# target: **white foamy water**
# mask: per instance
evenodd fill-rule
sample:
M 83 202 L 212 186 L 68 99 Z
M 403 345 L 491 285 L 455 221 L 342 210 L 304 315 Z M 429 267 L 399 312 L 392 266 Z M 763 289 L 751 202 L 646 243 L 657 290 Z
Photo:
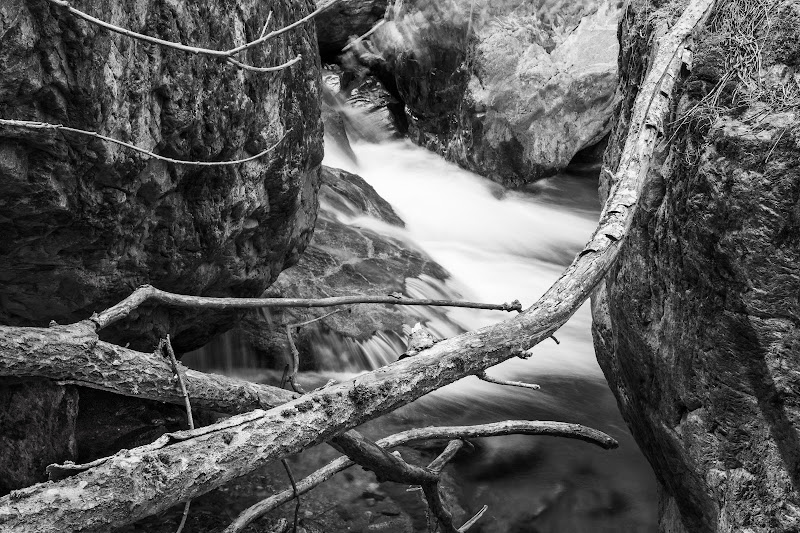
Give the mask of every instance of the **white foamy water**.
M 590 237 L 599 214 L 594 179 L 559 176 L 539 183 L 531 192 L 506 191 L 497 184 L 445 161 L 437 155 L 404 140 L 378 144 L 358 143 L 353 145 L 357 164 L 328 142 L 324 164 L 353 172 L 363 177 L 391 204 L 407 224 L 404 230 L 364 217 L 353 223 L 412 240 L 449 271 L 452 277 L 447 283 L 468 300 L 498 303 L 519 299 L 527 307 L 546 291 Z M 548 340 L 538 346 L 533 359 L 509 361 L 492 370 L 500 376 L 540 373 L 586 374 L 600 376 L 591 341 L 588 305 L 584 305 L 556 335 L 561 345 Z M 508 313 L 465 309 L 448 310 L 449 317 L 469 330 L 508 319 Z

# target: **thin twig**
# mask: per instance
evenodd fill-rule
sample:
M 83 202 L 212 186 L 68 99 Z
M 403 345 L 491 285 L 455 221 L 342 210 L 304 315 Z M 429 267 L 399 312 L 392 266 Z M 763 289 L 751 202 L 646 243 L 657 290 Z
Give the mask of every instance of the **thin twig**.
M 170 361 L 178 382 L 185 401 L 186 412 L 187 416 L 187 421 L 190 431 L 195 429 L 189 395 L 188 394 L 184 379 L 180 371 L 178 364 L 171 342 L 170 336 L 168 333 L 163 342 L 163 346 Z M 186 523 L 191 505 L 193 499 L 188 499 L 185 504 L 182 517 L 178 527 L 175 533 L 181 533 Z
M 181 533 L 186 523 L 192 501 L 191 499 L 186 501 L 181 521 L 175 533 Z
M 190 430 L 196 429 L 194 425 L 190 400 L 183 376 L 180 371 L 178 364 L 171 342 L 169 334 L 167 334 L 164 343 L 167 355 L 170 361 L 180 387 L 182 393 L 184 397 L 188 425 Z
M 318 317 L 299 323 L 289 325 L 294 328 L 299 328 L 324 319 L 334 314 L 344 311 L 344 309 L 338 309 Z
M 271 22 L 272 17 L 273 13 L 271 10 L 268 14 L 266 21 L 264 25 L 260 34 L 259 38 L 263 38 L 265 35 L 270 22 Z
M 385 18 L 377 22 L 372 28 L 362 35 L 351 41 L 345 46 L 342 49 L 343 53 L 348 50 L 355 45 L 371 35 L 387 22 Z
M 53 124 L 35 121 L 0 119 L 0 125 L 28 128 L 29 129 L 49 129 L 70 132 L 90 136 L 128 148 L 153 158 L 174 164 L 196 166 L 225 166 L 242 164 L 260 158 L 275 149 L 284 139 L 291 129 L 287 130 L 281 138 L 273 145 L 256 155 L 241 159 L 215 162 L 189 161 L 175 159 L 159 155 L 129 143 L 103 135 L 93 131 L 83 130 L 65 126 L 60 124 Z
M 294 342 L 292 330 L 321 320 L 339 312 L 343 311 L 343 309 L 337 309 L 324 315 L 296 324 L 287 324 L 286 327 L 287 338 L 292 358 L 291 370 L 287 373 L 289 366 L 288 364 L 285 371 L 281 383 L 282 388 L 288 380 L 294 392 L 301 393 L 306 393 L 296 380 L 296 376 L 299 371 L 300 358 L 300 354 Z
M 288 381 L 295 392 L 300 393 L 306 393 L 296 381 L 296 376 L 299 370 L 299 363 L 300 355 L 293 340 L 292 327 L 291 325 L 286 325 L 287 338 L 292 358 L 291 369 L 288 375 Z
M 469 530 L 469 528 L 477 522 L 483 515 L 488 509 L 488 505 L 484 505 L 473 517 L 466 522 L 458 529 L 459 533 L 463 533 Z
M 370 296 L 364 295 L 333 297 L 314 299 L 288 298 L 223 298 L 183 295 L 166 292 L 149 285 L 143 285 L 122 301 L 91 318 L 98 330 L 124 318 L 131 312 L 146 301 L 154 301 L 170 306 L 218 309 L 243 309 L 269 307 L 296 307 L 303 308 L 328 307 L 357 304 L 425 305 L 432 306 L 443 306 L 512 311 L 521 311 L 522 307 L 519 301 L 501 304 L 491 304 L 450 300 L 438 300 L 397 298 L 392 296 Z
M 282 64 L 271 67 L 257 67 L 243 63 L 233 58 L 227 58 L 225 61 L 245 70 L 262 73 L 281 71 L 302 60 L 302 55 L 298 54 L 296 57 Z
M 480 379 L 487 382 L 496 384 L 501 385 L 518 387 L 525 388 L 533 390 L 539 390 L 540 386 L 536 384 L 531 384 L 523 382 L 516 381 L 512 381 L 504 380 L 489 376 L 485 371 L 483 371 L 475 375 Z
M 382 448 L 392 448 L 412 442 L 443 438 L 454 439 L 462 439 L 517 434 L 545 435 L 578 439 L 609 449 L 617 447 L 617 441 L 602 432 L 581 425 L 556 422 L 524 421 L 506 421 L 497 423 L 472 426 L 428 427 L 409 430 L 379 440 L 375 443 Z M 286 490 L 255 504 L 244 511 L 227 527 L 224 533 L 238 533 L 254 520 L 294 498 L 294 490 Z M 339 472 L 352 466 L 356 463 L 347 457 L 340 457 L 296 483 L 298 494 L 304 494 L 332 477 Z
M 300 495 L 298 492 L 296 482 L 291 469 L 286 459 L 282 457 L 281 461 L 286 471 L 290 481 L 296 502 L 294 516 L 293 529 L 293 533 L 297 533 L 300 507 Z
M 441 454 L 428 465 L 428 469 L 439 474 L 444 467 L 456 454 L 464 445 L 464 441 L 456 439 L 457 440 L 451 440 Z

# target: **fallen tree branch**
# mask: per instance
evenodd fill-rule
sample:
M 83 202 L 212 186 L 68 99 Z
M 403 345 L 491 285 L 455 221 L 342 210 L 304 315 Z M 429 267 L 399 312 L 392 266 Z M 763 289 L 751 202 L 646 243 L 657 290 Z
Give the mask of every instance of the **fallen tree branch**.
M 540 386 L 536 384 L 531 384 L 523 382 L 503 380 L 501 379 L 489 376 L 485 371 L 482 371 L 475 375 L 479 378 L 484 381 L 495 384 L 525 388 L 533 390 L 540 390 Z
M 579 425 L 554 422 L 522 421 L 508 421 L 496 423 L 468 426 L 431 427 L 408 430 L 376 441 L 377 446 L 388 449 L 414 442 L 436 439 L 463 439 L 516 434 L 537 435 L 545 435 L 570 438 L 578 438 L 605 448 L 614 447 L 615 441 L 600 432 Z M 243 511 L 224 533 L 238 533 L 253 521 L 270 511 L 292 500 L 295 492 L 289 489 L 263 500 Z M 303 494 L 330 479 L 333 475 L 357 464 L 347 457 L 340 457 L 296 483 L 298 493 Z
M 170 363 L 163 357 L 140 352 L 98 340 L 95 323 L 88 321 L 66 326 L 58 325 L 48 328 L 27 328 L 0 326 L 0 377 L 35 377 L 51 379 L 60 383 L 78 385 L 128 396 L 183 405 L 185 401 L 181 391 L 176 388 Z M 242 413 L 257 409 L 270 409 L 298 397 L 298 395 L 276 387 L 252 383 L 225 376 L 203 373 L 180 366 L 187 390 L 196 407 L 229 413 Z
M 63 131 L 94 137 L 109 142 L 113 143 L 138 152 L 155 159 L 175 164 L 191 166 L 228 166 L 241 164 L 258 159 L 272 151 L 284 140 L 286 136 L 291 130 L 287 130 L 281 138 L 274 144 L 268 148 L 257 154 L 246 158 L 234 160 L 213 162 L 203 161 L 194 161 L 180 160 L 159 155 L 129 143 L 91 131 L 69 127 L 59 124 L 53 124 L 41 122 L 20 120 L 0 119 L 0 125 L 25 128 L 30 129 L 45 129 Z
M 240 46 L 225 50 L 219 50 L 190 46 L 179 42 L 169 41 L 135 32 L 131 30 L 117 26 L 92 16 L 71 6 L 67 0 L 48 0 L 52 3 L 67 9 L 70 13 L 91 23 L 113 32 L 135 39 L 154 44 L 190 53 L 223 58 L 230 58 L 239 53 L 259 45 L 308 22 L 335 4 L 339 0 L 332 0 L 318 7 L 315 11 L 291 24 L 266 34 L 262 31 L 262 35 L 257 39 Z M 268 24 L 271 13 L 264 27 Z
M 229 429 L 209 426 L 208 433 L 155 450 L 144 447 L 118 454 L 99 466 L 57 483 L 35 485 L 0 498 L 0 525 L 11 531 L 107 530 L 161 511 L 177 502 L 204 493 L 273 460 L 295 453 L 408 403 L 433 390 L 526 352 L 560 328 L 587 298 L 614 261 L 631 224 L 665 114 L 686 41 L 712 8 L 713 0 L 693 0 L 670 31 L 656 41 L 654 58 L 635 102 L 633 116 L 641 119 L 632 125 L 611 192 L 590 242 L 549 290 L 532 307 L 508 321 L 441 341 L 416 355 L 342 383 L 313 392 Z
M 190 430 L 195 430 L 190 400 L 183 377 L 180 370 L 171 342 L 169 334 L 167 334 L 162 344 L 160 344 L 160 348 L 164 350 L 171 363 L 171 366 L 179 385 L 185 401 L 185 405 L 187 416 L 187 424 Z M 192 499 L 188 499 L 185 504 L 181 520 L 175 533 L 182 533 L 187 520 L 192 501 Z
M 101 329 L 123 318 L 145 302 L 155 302 L 169 306 L 214 309 L 249 309 L 267 307 L 284 307 L 305 308 L 328 307 L 367 303 L 372 304 L 445 306 L 509 311 L 522 311 L 521 304 L 517 301 L 501 304 L 491 304 L 451 300 L 437 300 L 402 298 L 393 296 L 365 295 L 333 297 L 314 299 L 290 298 L 224 298 L 183 295 L 167 292 L 148 285 L 140 287 L 124 300 L 99 314 L 94 315 L 91 319 Z

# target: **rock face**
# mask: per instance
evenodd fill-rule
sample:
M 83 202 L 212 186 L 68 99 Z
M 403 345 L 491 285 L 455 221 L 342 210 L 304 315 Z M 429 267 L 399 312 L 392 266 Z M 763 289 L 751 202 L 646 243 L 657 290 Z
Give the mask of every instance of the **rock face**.
M 313 238 L 297 265 L 284 271 L 265 295 L 307 298 L 364 294 L 386 295 L 398 292 L 414 297 L 430 297 L 430 291 L 445 290 L 441 282 L 449 276 L 445 270 L 404 239 L 389 236 L 405 225 L 388 204 L 360 177 L 342 170 L 323 167 L 319 217 Z M 387 305 L 355 305 L 298 330 L 293 336 L 301 355 L 301 366 L 308 369 L 349 369 L 358 370 L 392 362 L 406 349 L 402 326 L 433 320 L 432 328 L 441 335 L 460 333 L 460 329 L 449 322 L 442 311 Z M 324 315 L 334 309 L 273 309 L 264 314 L 249 314 L 242 327 L 252 346 L 276 367 L 281 368 L 289 353 L 284 325 L 300 323 Z
M 45 469 L 48 464 L 74 458 L 76 453 L 75 424 L 78 408 L 78 395 L 76 387 L 65 387 L 47 382 L 31 381 L 0 386 L 0 482 L 0 495 L 4 495 L 14 489 L 26 486 L 46 479 Z
M 284 268 L 295 261 L 310 237 L 317 206 L 318 171 L 322 155 L 322 128 L 319 111 L 320 73 L 313 25 L 305 25 L 241 56 L 244 61 L 260 66 L 275 65 L 302 53 L 303 61 L 278 73 L 248 73 L 208 57 L 143 43 L 89 24 L 46 0 L 1 0 L 0 5 L 0 117 L 62 124 L 107 135 L 178 160 L 219 161 L 249 157 L 277 143 L 275 150 L 255 161 L 235 166 L 197 167 L 168 164 L 84 135 L 0 126 L 0 286 L 0 323 L 12 325 L 46 325 L 51 318 L 61 323 L 83 319 L 115 302 L 145 282 L 176 292 L 210 295 L 251 296 L 261 293 Z M 148 3 L 75 1 L 70 5 L 114 24 L 167 40 L 223 50 L 257 38 L 270 10 L 273 28 L 289 24 L 308 13 L 312 3 L 281 0 L 268 5 L 255 0 Z M 170 331 L 180 352 L 199 345 L 232 322 L 232 315 L 192 315 L 148 308 L 106 337 L 113 341 L 132 341 L 134 347 L 151 349 L 157 338 Z
M 763 14 L 741 16 L 743 3 L 734 0 L 720 7 L 695 45 L 693 70 L 676 86 L 676 120 L 664 134 L 671 144 L 659 146 L 642 205 L 618 261 L 592 300 L 596 354 L 634 436 L 650 461 L 662 487 L 661 532 L 787 532 L 800 530 L 800 271 L 800 82 L 797 32 L 800 27 L 800 1 L 775 1 Z M 639 0 L 630 4 L 622 27 L 621 84 L 626 100 L 606 152 L 606 167 L 615 169 L 628 126 L 630 105 L 646 69 L 648 40 L 663 22 L 671 23 L 680 9 Z M 759 57 L 738 63 L 743 53 L 732 36 L 749 32 L 761 51 Z M 604 173 L 606 192 L 611 173 Z
M 313 26 L 303 26 L 262 47 L 248 51 L 241 60 L 260 66 L 275 65 L 302 53 L 303 61 L 279 73 L 261 74 L 240 71 L 214 59 L 136 41 L 90 24 L 46 0 L 0 0 L 0 118 L 49 122 L 97 132 L 174 159 L 218 162 L 252 156 L 275 144 L 276 148 L 259 159 L 236 166 L 202 167 L 167 164 L 92 137 L 0 125 L 0 324 L 38 326 L 82 320 L 118 301 L 144 282 L 175 292 L 221 296 L 256 296 L 296 259 L 309 240 L 316 214 L 323 133 L 319 109 L 320 69 Z M 42 480 L 45 464 L 105 453 L 97 446 L 121 447 L 163 430 L 176 421 L 173 408 L 122 398 L 117 406 L 82 391 L 79 410 L 77 390 L 43 381 L 21 384 L 0 379 L 0 494 Z M 242 0 L 150 2 L 95 2 L 77 0 L 70 5 L 114 24 L 158 38 L 221 50 L 257 38 L 270 11 L 273 27 L 286 25 L 311 12 L 312 2 Z M 104 333 L 106 339 L 149 351 L 169 331 L 179 352 L 203 344 L 210 336 L 229 327 L 235 315 L 184 313 L 146 306 L 119 327 Z
M 319 15 L 316 20 L 317 35 L 320 51 L 323 61 L 328 62 L 334 61 L 348 41 L 350 37 L 359 37 L 367 32 L 384 16 L 389 0 L 338 0 L 336 4 Z
M 566 166 L 577 152 L 600 141 L 609 129 L 615 102 L 618 48 L 616 30 L 620 9 L 615 2 L 557 2 L 539 6 L 509 2 L 453 0 L 444 3 L 408 2 L 357 51 L 363 65 L 368 63 L 387 89 L 405 102 L 409 124 L 409 138 L 468 168 L 512 187 L 549 175 Z

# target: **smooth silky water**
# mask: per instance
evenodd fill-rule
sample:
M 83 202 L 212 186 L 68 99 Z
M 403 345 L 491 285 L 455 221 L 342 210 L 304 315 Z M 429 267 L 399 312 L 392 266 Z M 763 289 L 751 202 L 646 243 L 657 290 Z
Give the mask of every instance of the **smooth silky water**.
M 542 385 L 539 391 L 496 385 L 469 376 L 361 428 L 373 438 L 420 426 L 476 424 L 512 419 L 547 420 L 581 423 L 604 431 L 620 441 L 619 449 L 606 451 L 583 442 L 548 437 L 514 436 L 481 439 L 470 456 L 456 461 L 453 467 L 463 500 L 471 512 L 486 504 L 489 510 L 471 532 L 656 532 L 656 484 L 651 470 L 628 431 L 594 356 L 588 302 L 555 334 L 560 344 L 548 339 L 536 347 L 530 360 L 516 358 L 490 369 L 492 376 Z M 433 298 L 459 296 L 466 300 L 500 303 L 518 299 L 528 308 L 552 284 L 589 239 L 600 212 L 597 190 L 598 166 L 573 167 L 555 176 L 535 183 L 523 191 L 509 191 L 402 139 L 373 144 L 364 142 L 352 144 L 356 162 L 327 141 L 325 164 L 359 174 L 389 202 L 407 225 L 402 229 L 368 217 L 341 220 L 415 243 L 449 271 L 451 276 L 443 286 L 435 280 L 407 279 L 405 292 L 408 296 Z M 317 357 L 324 369 L 340 380 L 394 361 L 399 348 L 377 337 L 366 346 L 361 369 L 326 362 L 325 354 L 342 348 L 320 338 Z M 216 359 L 186 357 L 187 364 L 238 375 L 250 375 L 255 355 L 244 354 L 238 341 L 224 338 L 215 344 Z M 470 330 L 508 319 L 508 313 L 454 308 L 446 313 L 452 324 L 430 323 L 432 332 L 454 331 L 453 324 Z M 415 308 L 423 318 L 426 310 Z
M 480 531 L 580 532 L 656 532 L 656 488 L 652 471 L 627 430 L 594 356 L 588 302 L 556 334 L 560 344 L 547 340 L 536 347 L 530 360 L 515 358 L 491 369 L 489 373 L 501 378 L 536 383 L 543 387 L 538 391 L 489 384 L 471 376 L 427 396 L 397 412 L 379 434 L 418 426 L 486 423 L 508 419 L 553 420 L 586 424 L 607 432 L 621 442 L 618 450 L 604 451 L 585 443 L 547 437 L 515 436 L 483 439 L 473 457 L 456 464 L 464 495 L 474 509 L 489 504 Z M 376 144 L 354 143 L 355 163 L 328 142 L 324 164 L 360 174 L 387 201 L 407 224 L 402 230 L 366 217 L 350 222 L 412 240 L 451 273 L 447 284 L 468 301 L 503 302 L 519 299 L 525 308 L 531 305 L 559 276 L 590 237 L 600 212 L 597 190 L 598 167 L 577 167 L 529 186 L 525 191 L 509 191 L 404 140 Z M 507 313 L 455 308 L 447 312 L 450 319 L 470 330 L 508 319 Z

